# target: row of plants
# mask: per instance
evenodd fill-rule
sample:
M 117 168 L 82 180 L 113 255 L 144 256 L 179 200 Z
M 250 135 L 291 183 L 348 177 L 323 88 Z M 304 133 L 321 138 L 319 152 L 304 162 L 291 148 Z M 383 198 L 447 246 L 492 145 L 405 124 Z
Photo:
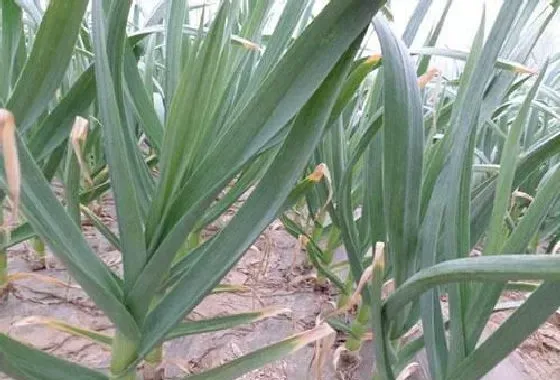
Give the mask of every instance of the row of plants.
M 210 24 L 189 19 L 192 11 L 184 1 L 162 2 L 143 28 L 127 28 L 131 3 L 119 1 L 92 1 L 88 11 L 88 1 L 51 1 L 43 15 L 33 2 L 19 3 L 10 0 L 2 2 L 3 27 L 3 54 L 12 58 L 2 105 L 9 116 L 2 127 L 17 125 L 16 141 L 19 170 L 18 203 L 26 222 L 11 230 L 4 248 L 30 238 L 41 239 L 65 265 L 74 279 L 115 325 L 115 335 L 107 336 L 59 321 L 45 320 L 52 327 L 71 331 L 111 347 L 111 362 L 108 375 L 39 352 L 1 334 L 0 369 L 11 377 L 29 379 L 92 378 L 136 379 L 136 366 L 144 360 L 143 378 L 159 378 L 163 342 L 186 335 L 228 328 L 277 314 L 281 309 L 254 311 L 189 323 L 182 319 L 214 289 L 266 226 L 293 203 L 316 179 L 300 179 L 302 171 L 321 136 L 368 25 L 380 3 L 334 2 L 307 26 L 312 2 L 291 1 L 284 9 L 273 36 L 262 36 L 272 2 L 223 2 Z M 326 323 L 191 378 L 233 378 L 298 349 L 332 331 Z M 84 212 L 122 253 L 123 275 L 119 276 L 106 266 L 86 243 L 80 227 L 80 212 Z M 199 233 L 254 183 L 256 188 L 228 225 L 211 239 L 201 243 Z M 115 201 L 118 226 L 117 234 L 107 229 L 88 207 L 110 189 Z M 64 183 L 64 202 L 59 201 L 49 182 L 56 176 Z M 4 159 L 5 174 L 9 173 L 10 163 Z M 266 52 L 258 45 L 266 37 Z M 9 176 L 3 175 L 3 184 L 9 187 Z M 227 195 L 215 201 L 225 190 Z
M 533 254 L 556 253 L 558 228 L 557 154 L 558 134 L 558 53 L 541 67 L 527 66 L 532 50 L 555 17 L 559 5 L 528 2 L 504 5 L 488 33 L 484 14 L 470 52 L 434 48 L 453 1 L 448 1 L 422 48 L 409 48 L 432 2 L 419 2 L 400 40 L 380 18 L 373 21 L 382 52 L 361 60 L 362 73 L 356 70 L 353 96 L 314 152 L 308 171 L 320 162 L 327 165 L 329 175 L 298 204 L 281 217 L 287 229 L 304 244 L 309 262 L 316 267 L 318 284 L 331 283 L 339 294 L 337 310 L 325 316 L 334 328 L 348 336 L 343 350 L 357 357 L 363 342 L 374 337 L 378 378 L 392 379 L 418 361 L 416 354 L 425 349 L 432 379 L 478 379 L 494 367 L 558 309 L 559 301 L 553 301 L 556 286 L 553 281 L 557 276 L 556 257 Z M 533 293 L 494 334 L 480 345 L 483 331 L 504 290 L 521 290 Z M 456 78 L 445 78 L 435 69 L 428 69 L 433 55 L 465 62 Z M 343 246 L 348 260 L 334 260 L 336 250 Z M 550 276 L 537 269 L 542 264 L 551 270 Z M 374 282 L 372 288 L 359 286 L 366 281 Z M 348 324 L 346 315 L 350 310 L 354 316 Z

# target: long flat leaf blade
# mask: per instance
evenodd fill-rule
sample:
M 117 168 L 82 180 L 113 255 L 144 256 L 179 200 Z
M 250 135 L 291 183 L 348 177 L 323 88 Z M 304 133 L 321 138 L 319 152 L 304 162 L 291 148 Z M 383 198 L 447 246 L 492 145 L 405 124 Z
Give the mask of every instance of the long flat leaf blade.
M 58 380 L 68 378 L 84 380 L 107 380 L 108 377 L 98 372 L 85 368 L 73 363 L 59 359 L 35 349 L 29 347 L 10 338 L 4 334 L 0 334 L 0 370 L 12 378 L 22 380 Z
M 493 282 L 501 282 L 513 280 L 545 280 L 556 281 L 560 280 L 560 261 L 555 257 L 544 255 L 525 256 L 513 255 L 502 255 L 498 256 L 484 256 L 473 258 L 465 258 L 449 260 L 418 272 L 386 299 L 384 303 L 384 311 L 388 319 L 394 318 L 401 308 L 434 286 L 468 281 Z
M 71 219 L 64 208 L 56 198 L 48 183 L 25 145 L 18 138 L 18 152 L 21 170 L 21 203 L 22 209 L 34 231 L 38 235 L 48 244 L 53 252 L 66 266 L 73 277 L 96 303 L 118 327 L 129 336 L 134 337 L 138 336 L 138 327 L 121 301 L 123 295 L 121 287 L 111 272 L 94 253 L 88 245 L 75 222 Z M 1 179 L 3 188 L 6 189 L 5 178 L 3 175 Z
M 528 118 L 531 104 L 536 95 L 547 68 L 546 63 L 539 76 L 529 91 L 525 98 L 509 131 L 507 140 L 502 153 L 502 158 L 500 162 L 500 170 L 497 180 L 497 184 L 492 213 L 486 243 L 484 249 L 484 254 L 498 254 L 503 243 L 503 221 L 510 201 L 515 172 L 521 143 L 520 139 Z
M 237 378 L 245 373 L 263 366 L 268 363 L 279 359 L 302 348 L 311 343 L 326 337 L 335 332 L 326 323 L 311 330 L 295 335 L 284 340 L 260 349 L 250 353 L 216 368 L 197 374 L 186 377 L 183 380 L 218 380 L 232 378 Z
M 153 103 L 147 93 L 137 67 L 131 49 L 127 48 L 124 59 L 124 74 L 127 94 L 133 106 L 137 118 L 141 124 L 149 142 L 153 145 L 156 151 L 160 151 L 163 137 L 163 126 L 158 117 L 154 108 Z
M 383 55 L 384 95 L 384 170 L 386 214 L 386 221 L 389 243 L 389 256 L 394 260 L 396 284 L 401 284 L 408 277 L 410 269 L 409 259 L 413 256 L 415 250 L 419 220 L 420 191 L 422 180 L 423 144 L 423 117 L 419 90 L 414 69 L 403 43 L 396 38 L 385 21 L 378 17 L 374 23 L 380 42 Z
M 105 136 L 104 140 L 111 179 L 111 184 L 115 197 L 115 203 L 117 207 L 117 216 L 119 223 L 119 234 L 123 256 L 125 288 L 130 289 L 141 271 L 146 261 L 146 250 L 144 242 L 144 234 L 143 219 L 141 215 L 137 190 L 134 185 L 135 181 L 131 176 L 133 172 L 130 166 L 134 164 L 127 153 L 127 142 L 124 127 L 121 123 L 116 97 L 109 65 L 106 40 L 107 34 L 104 23 L 105 16 L 100 0 L 94 0 L 92 5 L 93 25 L 93 40 L 96 57 L 95 73 L 100 115 L 104 128 Z
M 277 216 L 293 186 L 301 174 L 324 130 L 342 81 L 346 74 L 351 60 L 361 40 L 360 33 L 331 74 L 325 81 L 321 89 L 305 106 L 299 115 L 283 146 L 257 187 L 229 225 L 210 243 L 206 252 L 179 281 L 148 316 L 145 326 L 145 336 L 141 344 L 141 350 L 149 350 L 162 338 L 163 334 L 175 325 L 185 313 L 192 309 L 202 297 L 210 291 L 236 262 L 267 225 Z M 246 220 L 253 221 L 247 225 Z M 186 291 L 190 295 L 185 297 Z
M 281 308 L 268 308 L 270 309 L 259 310 L 251 312 L 226 315 L 194 321 L 186 321 L 182 322 L 168 334 L 165 339 L 169 340 L 188 335 L 198 334 L 234 328 L 240 325 L 245 324 L 254 323 L 262 320 L 285 312 L 289 312 L 289 309 Z
M 54 92 L 59 85 L 70 61 L 81 24 L 82 18 L 88 4 L 88 0 L 67 1 L 63 0 L 51 0 L 44 15 L 39 29 L 35 38 L 34 44 L 28 59 L 6 107 L 13 112 L 21 130 L 27 130 L 48 105 Z
M 7 0 L 2 2 L 2 31 L 0 49 L 3 58 L 0 62 L 0 100 L 4 103 L 7 99 L 13 83 L 17 77 L 16 62 L 17 51 L 21 41 L 24 40 L 22 10 L 14 0 Z
M 417 83 L 416 73 L 404 44 L 391 31 L 387 23 L 379 16 L 373 21 L 383 55 L 383 96 L 384 112 L 383 149 L 384 213 L 388 244 L 387 248 L 389 261 L 397 287 L 401 284 L 416 270 L 414 256 L 416 250 L 420 217 L 421 190 L 422 186 L 424 133 L 422 107 L 419 87 Z M 395 331 L 400 331 L 405 328 L 408 311 L 401 314 L 395 324 Z
M 512 232 L 511 236 L 504 243 L 500 253 L 502 254 L 523 253 L 529 242 L 537 231 L 543 220 L 548 212 L 550 206 L 559 195 L 558 189 L 560 185 L 560 166 L 557 165 L 551 169 L 550 177 L 545 182 L 518 225 Z M 475 346 L 482 331 L 481 325 L 485 324 L 479 321 L 486 321 L 489 316 L 488 309 L 492 309 L 495 304 L 498 300 L 504 285 L 500 284 L 492 287 L 486 287 L 483 292 L 479 293 L 478 299 L 478 303 L 470 305 L 469 313 L 470 317 L 468 326 L 469 331 L 470 345 Z
M 94 68 L 90 67 L 83 72 L 60 102 L 49 114 L 41 124 L 36 133 L 32 135 L 29 141 L 29 148 L 36 160 L 43 160 L 68 138 L 75 117 L 83 114 L 95 98 L 95 81 Z
M 533 293 L 529 297 L 505 322 L 466 359 L 456 367 L 454 371 L 449 375 L 449 379 L 466 380 L 474 380 L 479 379 L 494 367 L 520 344 L 555 312 L 560 304 L 558 296 L 560 289 L 560 282 L 546 282 Z
M 134 296 L 140 300 L 154 288 L 155 273 L 163 275 L 177 250 L 202 214 L 204 209 L 208 207 L 218 193 L 241 168 L 280 130 L 290 121 L 309 99 L 352 42 L 367 26 L 380 4 L 376 2 L 355 1 L 332 1 L 298 39 L 293 44 L 260 87 L 253 98 L 236 119 L 232 121 L 228 134 L 224 135 L 192 175 L 189 181 L 177 195 L 176 200 L 169 208 L 169 216 L 162 221 L 158 216 L 160 211 L 153 209 L 150 218 L 154 217 L 158 224 L 166 223 L 168 232 L 165 239 L 158 244 L 155 242 L 162 237 L 155 236 L 151 246 L 157 247 L 144 271 L 143 277 Z M 261 129 L 267 131 L 259 136 L 255 137 Z M 233 146 L 230 141 L 237 141 Z

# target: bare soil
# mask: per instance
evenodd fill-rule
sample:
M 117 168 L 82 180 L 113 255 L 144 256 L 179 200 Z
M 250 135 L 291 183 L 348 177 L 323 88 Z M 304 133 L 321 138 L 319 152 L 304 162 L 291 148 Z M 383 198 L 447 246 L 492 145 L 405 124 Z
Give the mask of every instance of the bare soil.
M 207 297 L 187 318 L 198 319 L 224 314 L 250 311 L 272 306 L 289 307 L 291 313 L 270 318 L 260 322 L 225 331 L 181 338 L 164 344 L 166 378 L 179 378 L 211 368 L 271 343 L 281 340 L 295 333 L 314 327 L 316 317 L 335 297 L 327 291 L 314 291 L 313 282 L 305 280 L 311 272 L 303 266 L 304 255 L 296 241 L 284 231 L 279 223 L 272 223 L 224 280 L 223 284 L 242 285 L 246 288 L 244 292 L 214 294 Z M 8 301 L 0 305 L 0 331 L 46 352 L 91 368 L 106 371 L 109 365 L 109 352 L 96 343 L 40 325 L 17 325 L 24 318 L 30 316 L 46 316 L 101 332 L 112 333 L 112 324 L 78 287 L 66 287 L 32 278 L 14 281 Z M 484 379 L 491 380 L 560 379 L 560 318 L 552 318 Z M 315 348 L 309 346 L 295 354 L 245 375 L 241 380 L 274 379 L 298 380 L 316 378 L 310 370 Z M 84 223 L 83 229 L 91 246 L 108 265 L 119 271 L 121 262 L 120 255 L 96 229 Z M 28 244 L 20 244 L 9 251 L 9 273 L 33 273 L 32 250 Z M 371 344 L 365 344 L 361 353 L 362 359 L 354 377 L 358 379 L 369 379 L 374 362 Z M 74 285 L 63 266 L 49 254 L 47 268 L 34 273 L 52 277 Z M 109 227 L 115 228 L 111 199 L 105 199 L 102 218 Z M 332 357 L 325 359 L 322 380 L 336 380 L 332 368 Z M 507 317 L 509 312 L 500 312 L 493 316 L 489 329 L 494 329 Z M 514 300 L 524 295 L 513 295 Z M 424 373 L 416 378 L 426 378 Z

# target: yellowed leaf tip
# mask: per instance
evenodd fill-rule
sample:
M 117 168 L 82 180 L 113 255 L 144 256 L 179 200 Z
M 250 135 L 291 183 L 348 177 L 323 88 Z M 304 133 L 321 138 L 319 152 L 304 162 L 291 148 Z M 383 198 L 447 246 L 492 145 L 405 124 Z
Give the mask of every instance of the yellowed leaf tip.
M 87 139 L 88 131 L 88 124 L 89 124 L 88 120 L 82 117 L 78 116 L 77 116 L 74 122 L 71 133 L 71 139 L 73 143 L 76 142 L 83 142 Z
M 298 240 L 302 247 L 306 247 L 309 242 L 309 238 L 307 236 L 303 235 L 299 235 L 298 238 Z
M 57 278 L 39 274 L 38 273 L 20 272 L 15 273 L 11 273 L 8 277 L 10 281 L 14 281 L 30 279 L 50 284 L 67 288 L 81 289 L 81 287 L 77 285 L 73 285 L 58 279 Z
M 416 362 L 412 362 L 407 365 L 398 376 L 396 380 L 410 380 L 414 378 L 418 375 L 421 370 L 420 364 Z
M 424 88 L 429 82 L 441 73 L 439 69 L 433 68 L 428 69 L 423 75 L 418 78 L 418 84 L 420 88 Z
M 243 38 L 240 38 L 239 36 L 238 41 L 247 49 L 253 51 L 259 51 L 261 50 L 261 46 L 260 45 L 256 43 Z
M 317 165 L 312 173 L 307 176 L 307 179 L 315 183 L 316 183 L 320 182 L 323 178 L 327 169 L 326 165 L 324 163 L 320 163 L 322 164 Z
M 373 267 L 379 269 L 384 270 L 385 264 L 385 243 L 383 242 L 377 242 L 375 247 L 375 251 L 373 263 Z
M 294 352 L 304 347 L 308 344 L 324 338 L 335 332 L 328 323 L 322 323 L 311 330 L 310 330 L 297 334 L 293 336 L 294 342 L 295 343 L 292 352 Z
M 382 294 L 382 299 L 385 299 L 390 295 L 395 292 L 395 283 L 393 278 L 392 278 L 388 280 L 383 284 L 381 292 Z
M 33 315 L 24 318 L 20 320 L 13 323 L 13 326 L 18 327 L 33 325 L 45 325 L 55 329 L 64 331 L 68 331 L 67 325 L 68 326 L 70 325 L 65 322 L 56 319 L 44 316 L 37 315 Z
M 70 140 L 75 154 L 77 158 L 78 164 L 82 173 L 89 185 L 93 184 L 88 168 L 83 159 L 82 150 L 82 146 L 85 142 L 87 138 L 89 129 L 88 125 L 89 123 L 87 119 L 77 116 L 73 125 L 70 136 Z
M 263 319 L 272 317 L 283 314 L 291 314 L 292 312 L 291 308 L 274 306 L 272 307 L 264 308 L 259 311 L 260 315 L 259 314 L 259 319 Z
M 46 317 L 42 316 L 29 316 L 13 323 L 13 326 L 17 327 L 33 325 L 40 324 L 44 324 L 48 323 L 50 319 Z
M 343 352 L 348 351 L 344 345 L 342 345 L 337 348 L 334 350 L 332 360 L 333 368 L 338 369 L 340 365 L 340 359 L 342 355 Z
M 355 291 L 352 295 L 350 299 L 350 307 L 357 305 L 361 302 L 361 293 L 366 284 L 370 281 L 373 275 L 373 265 L 368 266 L 363 272 L 361 276 L 357 287 Z
M 314 355 L 312 359 L 312 366 L 315 380 L 323 380 L 323 370 L 324 364 L 326 359 L 332 351 L 336 340 L 336 333 L 332 333 L 323 338 L 314 342 Z M 321 313 L 316 318 L 316 327 L 322 323 L 323 323 Z
M 521 198 L 526 200 L 530 202 L 532 202 L 534 201 L 534 197 L 527 193 L 517 190 L 513 192 L 512 195 L 515 198 Z
M 328 167 L 326 164 L 322 163 L 321 165 L 320 163 L 322 173 L 326 180 L 327 184 L 328 192 L 327 199 L 321 208 L 317 212 L 315 216 L 317 220 L 321 220 L 322 219 L 328 205 L 331 203 L 333 196 L 332 178 Z
M 515 64 L 517 63 L 513 64 L 512 63 L 513 70 L 515 73 L 522 74 L 527 74 L 534 75 L 538 74 L 538 70 L 519 64 Z
M 369 64 L 375 64 L 379 62 L 382 58 L 382 55 L 378 53 L 374 53 L 367 58 L 366 63 Z
M 212 290 L 212 294 L 225 293 L 247 293 L 251 291 L 251 288 L 247 286 L 243 285 L 227 285 L 221 284 L 217 286 Z
M 77 326 L 74 326 L 64 321 L 48 317 L 35 315 L 27 317 L 13 323 L 13 327 L 18 327 L 34 325 L 41 325 L 59 331 L 67 333 L 72 335 L 86 338 L 98 343 L 102 343 L 102 347 L 106 347 L 106 342 L 100 342 L 96 339 L 91 337 L 92 335 L 101 337 L 101 336 L 110 341 L 112 337 L 109 335 L 85 328 Z
M 17 219 L 20 195 L 21 179 L 20 166 L 17 152 L 16 135 L 16 129 L 14 115 L 9 111 L 5 109 L 0 109 L 0 143 L 2 146 L 2 152 L 4 160 L 4 168 L 5 170 L 9 197 L 12 205 L 12 216 L 14 222 Z

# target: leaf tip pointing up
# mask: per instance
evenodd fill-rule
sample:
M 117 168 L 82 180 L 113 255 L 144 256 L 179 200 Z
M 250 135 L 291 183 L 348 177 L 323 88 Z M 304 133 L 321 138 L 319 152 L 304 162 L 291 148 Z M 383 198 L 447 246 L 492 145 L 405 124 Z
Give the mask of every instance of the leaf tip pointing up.
M 383 242 L 377 242 L 375 247 L 375 251 L 373 263 L 373 269 L 377 269 L 381 272 L 383 272 L 385 267 L 385 243 Z
M 73 125 L 70 136 L 70 139 L 74 152 L 76 155 L 79 167 L 89 185 L 93 184 L 88 168 L 83 159 L 82 150 L 82 146 L 85 142 L 87 138 L 88 134 L 89 126 L 88 128 L 89 123 L 87 119 L 77 116 Z
M 17 219 L 19 203 L 20 193 L 21 175 L 16 143 L 16 128 L 14 115 L 9 111 L 5 109 L 0 109 L 0 143 L 2 147 L 2 151 L 9 198 L 12 204 L 12 218 L 13 220 Z

